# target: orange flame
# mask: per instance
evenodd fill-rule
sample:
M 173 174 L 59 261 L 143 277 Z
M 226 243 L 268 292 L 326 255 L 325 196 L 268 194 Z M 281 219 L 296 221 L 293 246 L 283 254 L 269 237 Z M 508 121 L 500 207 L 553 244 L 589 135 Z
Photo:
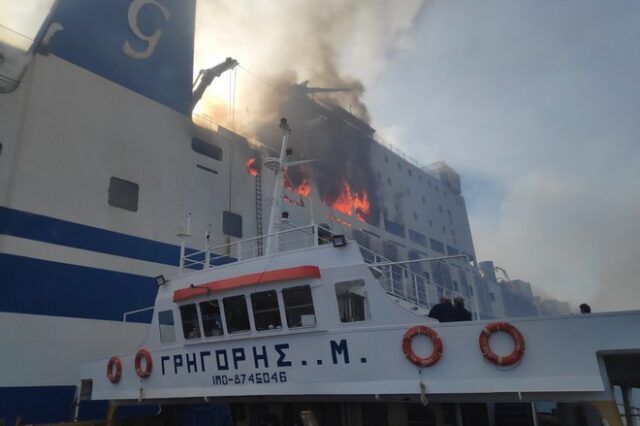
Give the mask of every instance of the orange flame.
M 250 175 L 254 177 L 258 175 L 258 171 L 257 162 L 256 158 L 251 158 L 246 161 L 246 165 L 247 171 Z
M 342 179 L 342 190 L 338 197 L 333 202 L 323 199 L 325 203 L 335 210 L 340 212 L 348 216 L 354 216 L 359 220 L 364 222 L 370 211 L 370 205 L 367 192 L 354 192 L 344 177 Z
M 291 181 L 285 173 L 283 177 L 283 186 L 289 191 L 298 195 L 302 197 L 306 197 L 310 195 L 311 191 L 311 185 L 309 179 L 306 177 L 302 178 L 301 182 L 296 186 L 294 187 Z

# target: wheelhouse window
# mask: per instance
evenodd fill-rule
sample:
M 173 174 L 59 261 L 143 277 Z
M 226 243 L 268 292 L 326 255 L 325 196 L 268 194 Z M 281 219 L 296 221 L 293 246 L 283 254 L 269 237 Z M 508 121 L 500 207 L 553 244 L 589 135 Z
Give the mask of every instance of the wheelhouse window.
M 257 331 L 271 330 L 276 329 L 281 329 L 282 325 L 280 315 L 279 303 L 278 302 L 276 290 L 270 290 L 251 294 L 251 301 L 254 319 L 255 327 Z
M 341 322 L 350 322 L 363 321 L 369 319 L 369 309 L 364 280 L 356 280 L 337 283 L 335 287 L 339 313 Z
M 250 325 L 245 297 L 244 295 L 241 295 L 224 298 L 223 301 L 227 331 L 231 334 L 250 330 Z
M 222 323 L 222 318 L 220 308 L 219 300 L 208 300 L 200 303 L 200 310 L 202 318 L 203 328 L 203 332 L 205 337 L 219 336 L 224 334 Z
M 197 309 L 195 304 L 190 304 L 186 305 L 180 306 L 180 312 L 182 321 L 183 333 L 185 339 L 193 339 L 201 337 L 201 332 L 198 317 Z
M 299 286 L 283 289 L 282 294 L 285 307 L 285 314 L 287 321 L 288 328 L 293 328 L 316 325 L 316 319 L 310 287 L 308 284 L 303 286 Z
M 173 314 L 173 310 L 166 310 L 158 313 L 158 321 L 159 325 L 160 339 L 162 343 L 169 343 L 175 341 L 175 327 Z

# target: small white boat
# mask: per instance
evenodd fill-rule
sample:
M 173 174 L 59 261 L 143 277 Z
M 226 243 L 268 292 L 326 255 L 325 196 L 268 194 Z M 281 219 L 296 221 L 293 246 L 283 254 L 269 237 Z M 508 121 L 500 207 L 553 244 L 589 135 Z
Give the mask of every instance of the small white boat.
M 402 262 L 392 262 L 364 253 L 357 244 L 316 224 L 300 227 L 290 226 L 280 203 L 274 203 L 269 234 L 186 255 L 183 249 L 179 276 L 165 281 L 161 276 L 148 336 L 137 351 L 83 364 L 81 392 L 83 399 L 110 400 L 117 404 L 144 402 L 164 404 L 214 400 L 229 401 L 367 401 L 476 402 L 481 403 L 550 401 L 562 403 L 590 402 L 610 425 L 621 423 L 614 404 L 613 385 L 629 378 L 618 371 L 640 361 L 640 312 L 630 312 L 516 319 L 505 322 L 472 321 L 441 323 L 427 316 L 425 311 L 389 294 L 387 280 L 395 274 L 401 277 L 394 285 L 411 285 L 410 269 Z M 264 159 L 276 173 L 274 199 L 279 201 L 282 172 L 291 165 L 286 162 L 288 128 L 283 120 L 284 135 L 280 158 Z

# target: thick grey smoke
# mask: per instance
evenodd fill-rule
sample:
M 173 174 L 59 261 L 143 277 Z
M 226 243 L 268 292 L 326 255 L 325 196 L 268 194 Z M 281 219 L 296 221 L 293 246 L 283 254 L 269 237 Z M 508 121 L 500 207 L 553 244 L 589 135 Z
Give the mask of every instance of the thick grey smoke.
M 369 114 L 361 98 L 367 84 L 372 84 L 386 65 L 388 55 L 394 50 L 406 45 L 411 28 L 423 4 L 423 0 L 410 0 L 399 2 L 376 0 L 364 2 L 355 0 L 329 0 L 320 2 L 312 0 L 261 1 L 241 0 L 219 0 L 198 2 L 196 39 L 195 70 L 212 66 L 228 56 L 236 58 L 243 67 L 256 75 L 252 75 L 241 69 L 237 73 L 233 115 L 235 124 L 246 129 L 251 122 L 275 119 L 279 107 L 289 94 L 285 88 L 308 79 L 313 86 L 353 88 L 351 92 L 331 96 L 336 102 L 365 121 L 369 121 Z M 230 110 L 224 107 L 230 103 L 228 81 L 223 78 L 217 83 L 219 89 L 209 90 L 202 107 L 208 113 L 216 112 L 220 121 L 227 121 L 228 117 L 219 117 Z
M 331 205 L 343 192 L 343 181 L 347 181 L 355 195 L 367 194 L 371 207 L 364 220 L 377 224 L 380 216 L 376 187 L 377 179 L 369 161 L 373 130 L 365 124 L 371 119 L 362 98 L 366 86 L 373 83 L 386 66 L 388 54 L 407 45 L 414 21 L 423 6 L 423 0 L 410 0 L 399 2 L 376 0 L 366 2 L 354 0 L 291 0 L 274 2 L 245 0 L 218 0 L 198 3 L 195 70 L 209 67 L 232 55 L 243 66 L 229 78 L 222 78 L 205 94 L 200 111 L 213 116 L 214 121 L 254 136 L 267 143 L 279 139 L 275 126 L 280 116 L 287 116 L 297 136 L 291 140 L 297 152 L 316 160 L 310 168 L 322 199 Z M 308 95 L 290 90 L 293 86 L 309 79 L 309 86 L 331 88 L 350 88 L 347 92 L 311 95 L 323 102 L 323 107 L 312 101 Z M 306 129 L 304 124 L 320 115 L 328 116 L 327 122 L 313 129 Z M 290 171 L 290 178 L 296 186 L 306 177 L 302 168 Z M 353 120 L 346 126 L 343 120 L 351 120 L 345 110 L 364 121 Z

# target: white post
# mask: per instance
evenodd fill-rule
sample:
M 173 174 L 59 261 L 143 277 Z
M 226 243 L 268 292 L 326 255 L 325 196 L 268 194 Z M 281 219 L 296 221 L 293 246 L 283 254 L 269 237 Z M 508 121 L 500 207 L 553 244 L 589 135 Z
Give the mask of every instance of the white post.
M 281 119 L 280 127 L 283 132 L 283 136 L 281 150 L 279 160 L 275 174 L 275 179 L 273 193 L 273 202 L 270 214 L 270 218 L 268 232 L 270 236 L 267 245 L 267 254 L 271 254 L 277 251 L 277 236 L 272 236 L 276 231 L 276 224 L 281 213 L 281 203 L 282 181 L 287 152 L 288 139 L 291 131 L 285 118 Z
M 186 246 L 186 237 L 190 237 L 190 223 L 191 213 L 189 212 L 186 219 L 186 230 L 184 224 L 179 224 L 179 230 L 177 235 L 180 239 L 180 250 L 179 269 L 179 273 L 182 274 L 184 267 L 184 261 Z
M 204 269 L 209 269 L 210 267 L 210 238 L 211 234 L 209 229 L 205 234 L 205 265 Z

